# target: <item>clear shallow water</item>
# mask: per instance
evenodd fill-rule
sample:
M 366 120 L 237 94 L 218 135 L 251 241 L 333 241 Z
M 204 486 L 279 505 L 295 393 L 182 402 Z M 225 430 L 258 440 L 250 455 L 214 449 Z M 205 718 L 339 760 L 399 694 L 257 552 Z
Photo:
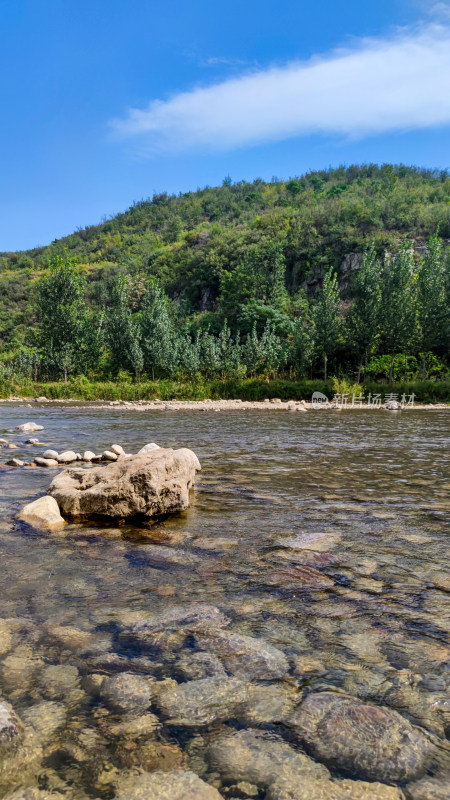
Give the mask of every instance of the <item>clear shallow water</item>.
M 205 754 L 217 726 L 194 729 L 166 725 L 144 738 L 104 736 L 108 710 L 85 679 L 90 674 L 110 675 L 125 669 L 163 679 L 185 679 L 176 667 L 181 651 L 168 645 L 147 657 L 120 644 L 120 631 L 132 620 L 197 601 L 216 606 L 231 619 L 231 631 L 263 639 L 286 654 L 290 664 L 289 677 L 277 683 L 300 697 L 302 692 L 331 686 L 367 701 L 389 706 L 439 739 L 450 731 L 449 674 L 450 580 L 448 572 L 449 468 L 449 414 L 445 411 L 300 413 L 264 412 L 131 412 L 45 407 L 0 406 L 0 435 L 18 443 L 29 437 L 10 433 L 22 421 L 43 423 L 42 441 L 50 448 L 101 451 L 116 442 L 132 453 L 151 440 L 168 447 L 190 446 L 203 464 L 190 510 L 183 514 L 145 529 L 67 526 L 63 534 L 41 535 L 13 521 L 19 507 L 46 492 L 54 470 L 26 469 L 0 471 L 0 617 L 9 621 L 10 640 L 0 648 L 0 696 L 12 703 L 19 716 L 45 699 L 66 706 L 67 716 L 30 772 L 42 788 L 59 789 L 74 797 L 113 797 L 116 775 L 133 767 L 189 766 L 228 795 Z M 0 450 L 0 460 L 40 453 L 45 449 L 19 445 L 17 451 Z M 62 626 L 93 634 L 96 644 L 76 640 L 58 632 Z M 49 666 L 75 667 L 64 672 L 63 688 L 55 686 Z M 279 719 L 258 724 L 292 740 Z M 225 724 L 245 727 L 247 723 L 230 719 Z

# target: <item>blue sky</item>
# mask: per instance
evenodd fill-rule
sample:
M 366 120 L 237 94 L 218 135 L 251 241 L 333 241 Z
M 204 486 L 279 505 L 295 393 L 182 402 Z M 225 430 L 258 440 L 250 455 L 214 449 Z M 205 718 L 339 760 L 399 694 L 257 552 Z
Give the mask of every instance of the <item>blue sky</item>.
M 1 145 L 0 250 L 25 249 L 46 243 L 124 209 L 135 201 L 160 191 L 177 192 L 220 183 L 226 174 L 234 180 L 293 176 L 314 169 L 346 163 L 393 162 L 449 168 L 450 98 L 450 0 L 339 0 L 276 0 L 207 0 L 125 0 L 1 0 L 0 9 L 1 41 L 0 57 Z

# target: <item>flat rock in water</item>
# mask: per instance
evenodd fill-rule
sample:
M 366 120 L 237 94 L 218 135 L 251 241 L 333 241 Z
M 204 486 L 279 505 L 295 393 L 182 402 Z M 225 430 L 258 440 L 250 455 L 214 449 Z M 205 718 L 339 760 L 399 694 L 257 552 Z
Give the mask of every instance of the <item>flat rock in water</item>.
M 57 467 L 59 463 L 57 459 L 53 458 L 35 457 L 34 460 L 36 465 L 50 468 L 51 467 Z
M 43 457 L 47 459 L 57 459 L 58 457 L 58 452 L 52 449 L 48 449 L 43 453 Z
M 310 550 L 318 552 L 324 552 L 335 546 L 340 542 L 341 536 L 337 533 L 315 532 L 310 532 L 288 537 L 278 537 L 277 544 L 288 548 Z
M 286 564 L 281 565 L 272 571 L 260 576 L 259 581 L 262 585 L 266 585 L 278 587 L 282 589 L 299 590 L 299 591 L 311 589 L 325 589 L 333 587 L 334 583 L 333 579 L 322 573 L 318 570 L 305 564 Z
M 50 741 L 54 733 L 65 724 L 67 713 L 65 706 L 61 703 L 57 703 L 52 701 L 44 701 L 36 705 L 28 708 L 22 712 L 22 718 L 25 724 L 31 726 L 39 736 L 40 743 L 44 743 Z
M 229 624 L 229 620 L 217 607 L 201 603 L 172 608 L 159 614 L 146 615 L 143 619 L 136 622 L 123 632 L 125 636 L 134 638 L 144 645 L 155 633 L 164 632 L 175 632 L 182 631 L 187 635 L 196 632 L 214 630 L 221 628 Z
M 30 433 L 44 430 L 44 426 L 39 425 L 33 422 L 29 422 L 18 426 L 16 426 L 16 430 L 19 430 L 28 433 Z
M 51 700 L 62 700 L 66 699 L 68 693 L 79 688 L 80 681 L 78 669 L 74 665 L 66 664 L 59 664 L 57 665 L 51 665 L 45 668 L 39 675 L 39 682 L 45 697 Z
M 282 776 L 286 776 L 294 786 L 308 778 L 316 780 L 329 778 L 329 773 L 326 767 L 303 754 L 296 751 L 280 737 L 265 731 L 247 729 L 223 734 L 214 739 L 208 750 L 209 761 L 214 771 L 218 771 L 225 782 L 246 781 L 265 789 Z
M 197 646 L 201 649 L 214 653 L 219 656 L 228 671 L 232 674 L 251 679 L 271 680 L 283 678 L 289 670 L 289 663 L 284 653 L 262 639 L 234 633 L 228 630 L 220 631 L 212 633 L 198 633 L 195 638 Z
M 138 547 L 134 547 L 130 554 L 133 561 L 152 567 L 159 568 L 167 568 L 171 566 L 185 566 L 199 562 L 199 556 L 191 553 L 162 545 L 155 545 L 150 543 Z
M 66 523 L 60 513 L 58 505 L 55 499 L 47 495 L 36 500 L 24 506 L 18 516 L 19 519 L 34 527 L 39 529 L 56 530 L 62 528 Z
M 167 772 L 157 771 L 150 773 L 144 773 L 138 776 L 131 776 L 121 780 L 117 784 L 115 799 L 120 800 L 222 800 L 221 796 L 217 790 L 203 781 L 194 773 L 189 771 L 174 770 Z
M 134 456 L 88 470 L 82 469 L 69 469 L 56 476 L 49 487 L 49 494 L 55 497 L 64 516 L 83 519 L 93 516 L 101 516 L 111 518 L 126 518 L 138 516 L 146 518 L 182 511 L 189 507 L 189 491 L 194 485 L 196 474 L 201 468 L 198 459 L 192 451 L 185 448 L 177 450 L 159 448 L 155 452 L 139 456 Z
M 249 699 L 248 685 L 236 678 L 211 677 L 181 684 L 165 692 L 158 697 L 156 702 L 168 724 L 190 727 L 205 726 L 217 722 L 222 722 L 235 718 L 244 707 Z
M 423 775 L 431 759 L 433 747 L 423 733 L 395 711 L 362 702 L 353 697 L 327 692 L 320 692 L 309 696 L 299 705 L 290 719 L 289 724 L 314 757 L 340 772 L 359 777 L 364 780 L 379 780 L 389 783 L 411 781 Z
M 2 701 L 0 703 L 0 757 L 15 749 L 21 741 L 23 728 L 22 724 L 9 703 Z

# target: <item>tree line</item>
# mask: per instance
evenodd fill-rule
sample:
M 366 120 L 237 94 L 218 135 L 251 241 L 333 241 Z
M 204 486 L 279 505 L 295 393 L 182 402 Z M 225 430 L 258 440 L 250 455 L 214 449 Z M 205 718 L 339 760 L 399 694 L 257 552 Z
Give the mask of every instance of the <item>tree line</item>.
M 401 356 L 407 369 L 409 356 L 420 357 L 422 377 L 426 377 L 432 363 L 447 358 L 450 344 L 450 270 L 442 240 L 436 232 L 429 240 L 425 255 L 417 261 L 411 242 L 405 239 L 396 253 L 380 258 L 373 243 L 367 247 L 350 288 L 350 298 L 342 301 L 335 269 L 326 270 L 320 289 L 310 298 L 302 289 L 292 296 L 287 292 L 284 257 L 276 242 L 266 245 L 263 270 L 257 247 L 250 247 L 239 265 L 223 274 L 217 312 L 187 314 L 182 301 L 167 297 L 157 276 L 140 282 L 122 272 L 102 287 L 101 303 L 94 309 L 88 302 L 85 275 L 75 259 L 57 256 L 37 285 L 34 301 L 37 325 L 15 360 L 16 369 L 33 378 L 65 379 L 80 374 L 111 377 L 128 373 L 134 380 L 168 378 L 193 381 L 199 376 L 226 378 L 251 376 L 328 377 L 330 370 L 361 380 L 375 357 L 389 359 L 389 381 L 393 379 L 394 362 Z
M 270 276 L 274 263 L 283 274 L 285 286 L 293 302 L 286 309 L 289 320 L 295 319 L 298 290 L 317 286 L 327 271 L 334 269 L 342 286 L 341 297 L 344 303 L 349 299 L 343 282 L 346 254 L 361 253 L 372 239 L 378 254 L 394 253 L 404 236 L 421 247 L 437 228 L 444 240 L 450 240 L 450 173 L 389 164 L 365 164 L 311 172 L 285 181 L 277 179 L 232 182 L 228 177 L 222 185 L 176 195 L 161 193 L 133 204 L 128 210 L 96 225 L 86 226 L 44 247 L 17 253 L 0 253 L 0 360 L 10 359 L 29 338 L 29 328 L 35 324 L 32 293 L 36 282 L 56 257 L 76 257 L 86 274 L 88 303 L 101 309 L 109 303 L 109 279 L 121 272 L 128 274 L 128 291 L 136 295 L 131 305 L 136 309 L 138 284 L 156 276 L 168 297 L 178 299 L 184 318 L 207 312 L 209 329 L 217 334 L 226 317 L 234 336 L 239 328 L 242 338 L 252 331 L 256 303 L 261 303 L 257 329 L 260 336 L 267 320 L 271 296 Z M 277 313 L 274 323 L 279 334 L 286 337 L 286 320 Z M 345 354 L 338 350 L 329 363 L 346 360 Z

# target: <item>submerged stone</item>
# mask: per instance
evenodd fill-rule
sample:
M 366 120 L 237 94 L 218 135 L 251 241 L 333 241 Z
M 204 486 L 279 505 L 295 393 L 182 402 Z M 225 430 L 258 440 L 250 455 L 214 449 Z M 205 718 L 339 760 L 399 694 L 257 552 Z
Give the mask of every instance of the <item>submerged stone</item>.
M 0 757 L 13 750 L 17 747 L 21 740 L 22 736 L 23 728 L 22 724 L 9 703 L 2 701 L 0 704 Z
M 195 638 L 198 646 L 203 650 L 210 651 L 219 656 L 226 668 L 231 674 L 242 676 L 248 679 L 253 678 L 265 680 L 271 680 L 284 677 L 289 670 L 289 663 L 284 653 L 262 639 L 234 633 L 227 630 L 210 633 L 198 633 Z
M 264 731 L 248 729 L 249 730 L 234 731 L 218 736 L 209 747 L 208 754 L 211 766 L 214 770 L 219 772 L 223 780 L 228 783 L 247 781 L 262 788 L 266 788 L 283 775 L 293 786 L 311 776 L 316 780 L 330 777 L 327 768 L 303 754 L 296 751 L 280 737 Z
M 203 781 L 195 773 L 188 771 L 175 770 L 167 772 L 157 771 L 151 773 L 144 773 L 138 776 L 128 776 L 117 783 L 116 800 L 222 800 L 221 796 L 217 790 Z
M 362 779 L 392 783 L 412 780 L 421 776 L 429 764 L 432 753 L 431 744 L 421 731 L 393 710 L 364 703 L 352 697 L 327 692 L 309 695 L 298 707 L 290 719 L 289 724 L 314 757 L 322 761 L 330 767 Z
M 29 707 L 22 713 L 22 717 L 25 724 L 31 726 L 39 736 L 41 744 L 50 740 L 55 732 L 65 724 L 67 713 L 66 709 L 63 704 L 50 701 L 44 701 L 36 705 Z
M 109 707 L 120 713 L 142 713 L 147 710 L 151 702 L 152 696 L 152 688 L 150 682 L 147 678 L 131 673 L 124 672 L 117 675 L 107 678 L 103 683 L 100 690 L 100 696 Z
M 134 638 L 142 644 L 153 643 L 155 634 L 162 632 L 166 634 L 172 632 L 177 634 L 181 632 L 187 635 L 191 633 L 218 629 L 228 625 L 229 621 L 217 607 L 201 603 L 186 606 L 172 608 L 158 614 L 146 615 L 143 619 L 136 622 L 123 632 L 124 636 Z
M 450 769 L 448 772 L 431 777 L 427 776 L 416 782 L 408 785 L 405 790 L 407 800 L 448 800 L 450 783 Z
M 404 800 L 403 792 L 398 788 L 379 783 L 370 783 L 359 781 L 306 780 L 296 783 L 291 782 L 289 778 L 281 777 L 272 784 L 266 796 L 266 800 Z
M 168 724 L 190 727 L 204 726 L 217 722 L 223 722 L 237 717 L 243 709 L 249 698 L 248 685 L 236 678 L 227 678 L 213 677 L 184 683 L 161 694 L 156 701 L 161 712 L 166 719 Z
M 219 658 L 214 654 L 203 652 L 195 652 L 187 651 L 182 653 L 175 665 L 175 670 L 186 680 L 197 680 L 208 677 L 226 677 L 226 672 Z

